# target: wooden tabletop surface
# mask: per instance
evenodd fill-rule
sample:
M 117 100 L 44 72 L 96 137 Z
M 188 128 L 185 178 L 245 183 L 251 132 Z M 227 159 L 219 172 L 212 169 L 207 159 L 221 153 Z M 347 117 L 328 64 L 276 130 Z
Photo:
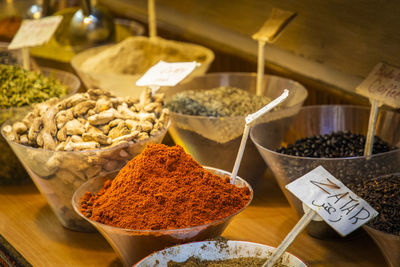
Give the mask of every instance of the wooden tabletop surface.
M 15 186 L 0 186 L 0 234 L 4 236 L 33 266 L 122 266 L 116 255 L 103 237 L 97 233 L 81 233 L 68 230 L 62 227 L 48 205 L 45 199 L 38 191 L 33 183 L 29 182 L 23 185 Z M 243 240 L 267 244 L 276 247 L 298 220 L 293 209 L 289 205 L 273 178 L 267 175 L 258 184 L 253 202 L 247 209 L 237 216 L 223 233 L 224 237 L 234 240 Z M 303 232 L 296 239 L 288 251 L 296 255 L 311 266 L 385 266 L 384 258 L 378 248 L 369 236 L 365 235 L 353 240 L 325 241 L 316 239 Z

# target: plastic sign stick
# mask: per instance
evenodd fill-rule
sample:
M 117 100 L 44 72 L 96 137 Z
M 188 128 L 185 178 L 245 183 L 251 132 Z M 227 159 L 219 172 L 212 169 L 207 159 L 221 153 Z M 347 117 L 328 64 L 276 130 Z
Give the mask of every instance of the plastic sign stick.
M 311 209 L 309 209 L 309 211 L 305 213 L 295 226 L 278 247 L 270 258 L 264 263 L 263 267 L 273 267 L 275 264 L 286 250 L 291 244 L 294 240 L 315 217 L 318 216 L 316 212 Z
M 280 9 L 276 8 L 273 8 L 271 15 L 268 19 L 263 25 L 257 33 L 253 34 L 252 38 L 255 40 L 258 40 L 258 54 L 257 77 L 257 84 L 256 95 L 262 95 L 262 87 L 263 83 L 264 69 L 265 60 L 264 58 L 265 46 L 266 42 L 271 43 L 275 41 L 279 35 L 291 21 L 298 15 L 294 12 Z
M 278 97 L 256 112 L 248 115 L 245 119 L 245 126 L 238 152 L 234 165 L 231 176 L 231 181 L 230 179 L 231 184 L 234 184 L 240 165 L 243 155 L 244 151 L 247 141 L 251 125 L 260 117 L 274 108 L 281 103 L 287 98 L 289 94 L 289 90 L 288 89 L 284 89 L 283 93 Z
M 155 4 L 155 0 L 148 0 L 148 15 L 149 33 L 149 37 L 152 38 L 156 37 L 157 35 L 157 26 L 156 17 Z
M 378 212 L 370 206 L 367 202 L 360 198 L 349 189 L 342 183 L 321 166 L 319 166 L 305 175 L 286 185 L 287 189 L 303 202 L 303 207 L 306 206 L 310 209 L 306 209 L 305 214 L 283 241 L 278 247 L 270 259 L 262 266 L 273 266 L 276 262 L 297 236 L 312 220 L 320 217 L 329 225 L 341 235 L 344 237 L 378 215 Z
M 155 94 L 161 86 L 175 86 L 195 70 L 195 68 L 201 65 L 200 63 L 194 61 L 192 62 L 179 62 L 171 63 L 160 61 L 150 68 L 136 83 L 137 86 L 148 86 L 152 89 L 152 93 Z
M 373 141 L 379 107 L 384 104 L 388 105 L 395 108 L 400 108 L 400 69 L 384 63 L 379 63 L 374 68 L 360 85 L 356 88 L 356 92 L 369 98 L 371 103 L 371 109 L 370 113 L 366 143 L 363 155 L 368 156 L 372 154 L 373 146 Z
M 63 18 L 62 16 L 51 16 L 40 19 L 30 20 L 23 20 L 23 21 L 18 31 L 11 42 L 8 47 L 10 50 L 22 48 L 23 65 L 25 69 L 30 69 L 29 47 L 38 46 L 48 42 L 51 37 L 54 33 L 61 22 Z

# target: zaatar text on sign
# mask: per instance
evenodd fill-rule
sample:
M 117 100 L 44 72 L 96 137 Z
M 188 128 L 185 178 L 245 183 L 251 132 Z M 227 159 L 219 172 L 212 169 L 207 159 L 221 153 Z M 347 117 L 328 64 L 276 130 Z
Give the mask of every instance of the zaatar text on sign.
M 192 72 L 196 67 L 201 64 L 194 61 L 195 62 L 179 62 L 171 63 L 160 61 L 158 63 L 150 68 L 136 83 L 137 86 L 175 86 Z
M 356 92 L 362 95 L 384 103 L 388 105 L 396 108 L 400 107 L 400 69 L 389 65 L 384 63 L 378 63 L 363 82 L 356 88 Z
M 321 166 L 320 166 L 286 186 L 287 189 L 291 192 L 309 207 L 316 212 L 332 227 L 339 233 L 344 236 L 350 233 L 376 216 L 379 213 L 371 207 L 367 202 L 360 198 Z
M 63 18 L 62 16 L 51 16 L 40 19 L 32 20 L 24 20 L 21 26 L 8 47 L 9 50 L 16 49 L 26 47 L 31 47 L 41 45 L 49 41 L 49 40 L 54 33 L 61 22 Z

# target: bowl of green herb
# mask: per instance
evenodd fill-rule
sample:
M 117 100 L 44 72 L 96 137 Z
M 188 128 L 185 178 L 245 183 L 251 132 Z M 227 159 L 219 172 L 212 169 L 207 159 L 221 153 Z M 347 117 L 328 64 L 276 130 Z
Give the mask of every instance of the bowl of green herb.
M 307 90 L 298 82 L 285 78 L 265 74 L 260 97 L 256 95 L 256 73 L 236 73 L 212 73 L 196 77 L 175 87 L 166 89 L 166 107 L 170 109 L 171 123 L 169 132 L 174 142 L 180 145 L 199 162 L 204 165 L 230 171 L 233 167 L 241 139 L 247 115 L 256 111 L 281 94 L 284 89 L 290 89 L 289 97 L 276 109 L 268 113 L 257 121 L 265 122 L 281 118 L 294 116 L 300 109 L 307 96 Z M 255 186 L 257 181 L 264 173 L 266 166 L 253 143 L 248 140 L 239 172 L 242 177 L 246 177 L 252 186 Z
M 54 97 L 63 97 L 77 92 L 81 84 L 77 76 L 68 72 L 48 68 L 44 68 L 34 71 L 28 71 L 16 66 L 0 64 L 0 124 L 12 117 L 16 119 L 21 118 L 30 110 L 32 104 L 43 102 Z M 0 170 L 0 185 L 7 184 L 13 184 L 30 179 L 23 167 L 10 148 L 5 140 L 0 135 L 0 148 L 2 152 L 0 156 L 0 162 L 3 166 Z

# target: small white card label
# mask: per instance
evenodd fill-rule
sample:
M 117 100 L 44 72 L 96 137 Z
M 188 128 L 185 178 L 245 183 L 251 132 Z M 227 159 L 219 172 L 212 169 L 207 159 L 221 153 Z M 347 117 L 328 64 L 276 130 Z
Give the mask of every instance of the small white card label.
M 136 83 L 137 86 L 175 86 L 186 77 L 198 66 L 200 66 L 200 63 L 195 62 L 183 62 L 171 63 L 160 61 L 158 63 L 150 68 Z
M 34 20 L 23 20 L 23 21 L 18 31 L 9 45 L 7 49 L 17 49 L 25 47 L 30 47 L 37 46 L 41 45 L 45 43 L 49 40 L 56 30 L 63 18 L 62 16 L 51 16 L 40 19 Z
M 365 80 L 356 88 L 356 92 L 364 96 L 377 100 L 395 108 L 400 108 L 400 69 L 389 65 L 384 63 L 378 63 L 374 68 L 369 74 Z
M 379 214 L 365 201 L 355 194 L 342 183 L 321 166 L 319 166 L 310 172 L 287 185 L 286 188 L 310 208 L 316 212 L 333 228 L 344 237 Z

